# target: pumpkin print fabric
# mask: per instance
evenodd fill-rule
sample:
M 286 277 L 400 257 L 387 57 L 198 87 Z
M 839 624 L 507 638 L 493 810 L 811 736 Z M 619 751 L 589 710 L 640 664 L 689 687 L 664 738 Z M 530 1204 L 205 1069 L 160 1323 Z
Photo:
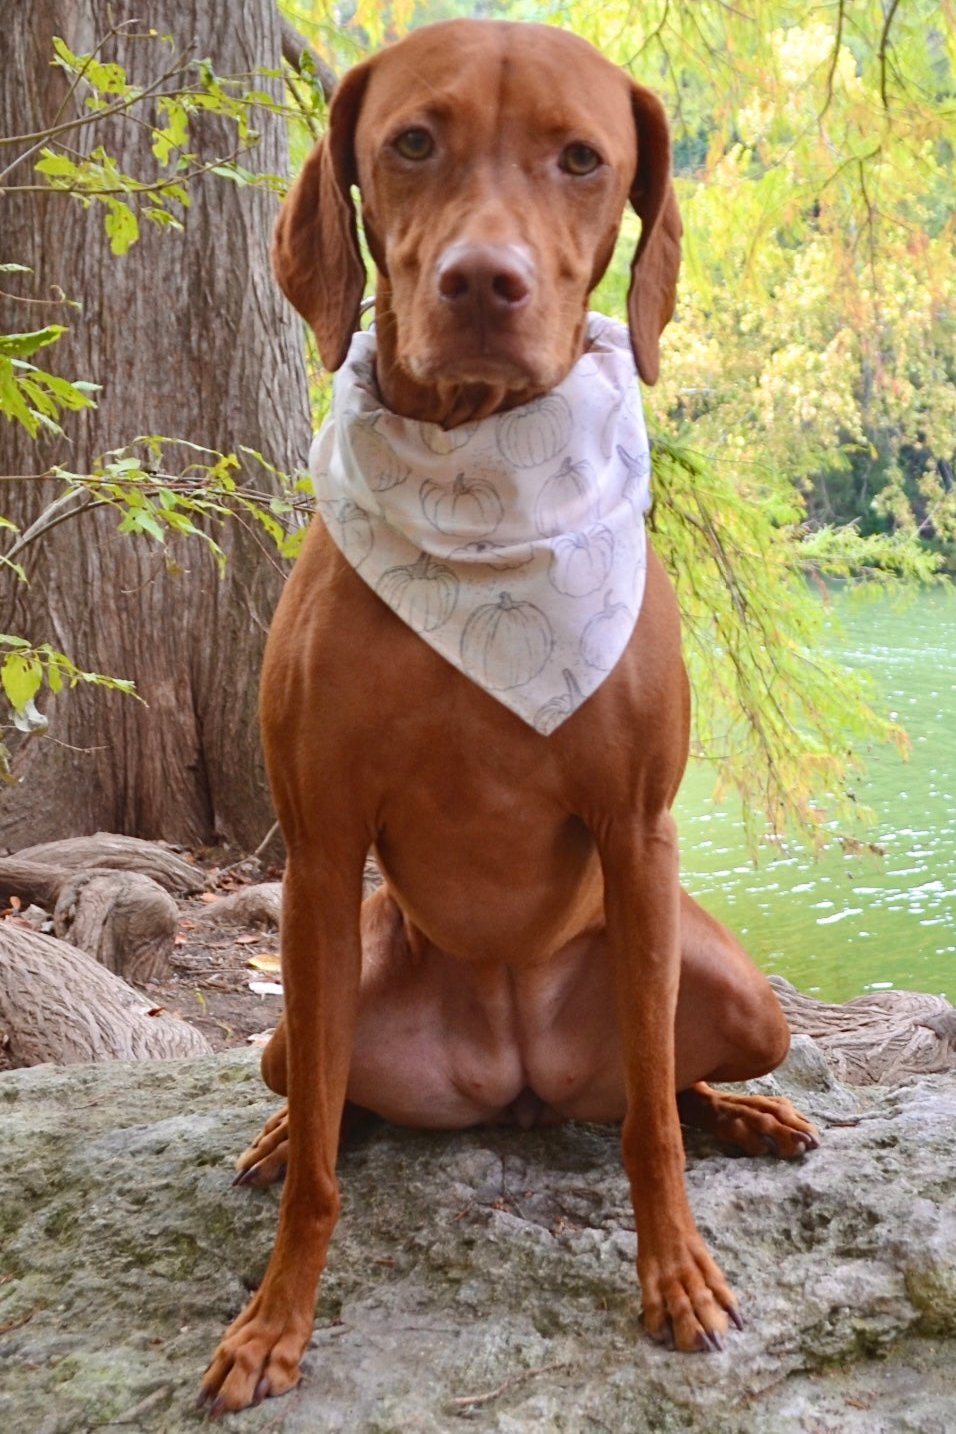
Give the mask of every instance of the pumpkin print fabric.
M 374 380 L 375 332 L 355 334 L 345 364 L 335 377 L 331 415 L 313 441 L 309 463 L 321 516 L 346 559 L 396 614 L 439 654 L 545 736 L 557 729 L 612 671 L 630 639 L 642 603 L 646 564 L 644 515 L 649 505 L 650 460 L 635 367 L 627 328 L 603 316 L 589 315 L 586 352 L 559 387 L 531 403 L 452 430 L 403 418 L 383 408 Z

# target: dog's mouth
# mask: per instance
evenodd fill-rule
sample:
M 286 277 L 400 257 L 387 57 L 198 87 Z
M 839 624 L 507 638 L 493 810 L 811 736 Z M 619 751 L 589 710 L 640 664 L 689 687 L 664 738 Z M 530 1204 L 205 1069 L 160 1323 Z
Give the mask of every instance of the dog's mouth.
M 417 383 L 435 385 L 463 385 L 482 384 L 511 391 L 551 387 L 557 381 L 544 365 L 529 359 L 519 342 L 497 342 L 493 345 L 476 344 L 470 352 L 465 342 L 459 341 L 445 345 L 435 345 L 422 352 L 408 354 L 403 365 Z
M 426 385 L 484 384 L 511 392 L 548 389 L 561 381 L 575 357 L 571 352 L 556 354 L 554 341 L 550 342 L 546 323 L 538 320 L 530 305 L 520 313 L 496 316 L 473 312 L 466 315 L 440 308 L 429 315 L 432 322 L 413 324 L 404 343 L 399 342 L 399 361 L 416 382 Z

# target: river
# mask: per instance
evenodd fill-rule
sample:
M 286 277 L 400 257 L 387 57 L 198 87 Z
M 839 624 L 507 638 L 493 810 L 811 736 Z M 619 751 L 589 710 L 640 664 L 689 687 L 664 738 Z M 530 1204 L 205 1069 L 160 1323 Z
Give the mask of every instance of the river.
M 894 749 L 877 747 L 867 754 L 865 776 L 853 785 L 860 802 L 875 811 L 875 823 L 865 836 L 885 850 L 882 857 L 827 851 L 821 857 L 794 846 L 781 855 L 769 849 L 755 866 L 743 837 L 739 803 L 713 801 L 714 773 L 704 762 L 691 763 L 677 802 L 684 884 L 712 913 L 732 928 L 764 971 L 778 973 L 821 1000 L 844 1001 L 867 991 L 895 988 L 944 994 L 956 1004 L 956 595 L 944 590 L 924 590 L 904 603 L 886 596 L 860 603 L 839 591 L 832 597 L 827 623 L 827 650 L 850 666 L 865 668 L 877 680 L 887 709 L 908 733 L 912 748 L 907 762 Z

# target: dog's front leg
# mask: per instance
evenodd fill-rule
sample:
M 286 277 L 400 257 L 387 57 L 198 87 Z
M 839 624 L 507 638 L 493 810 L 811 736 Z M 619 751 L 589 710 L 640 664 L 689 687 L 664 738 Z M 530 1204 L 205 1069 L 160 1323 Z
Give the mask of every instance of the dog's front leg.
M 620 820 L 597 834 L 604 874 L 607 930 L 613 964 L 625 1071 L 627 1110 L 622 1133 L 623 1162 L 630 1182 L 638 1241 L 637 1269 L 643 1293 L 645 1327 L 653 1338 L 685 1351 L 718 1349 L 731 1320 L 739 1324 L 734 1297 L 698 1232 L 688 1202 L 683 1171 L 684 1159 L 675 1088 L 675 1015 L 680 975 L 679 881 L 676 827 L 665 810 L 646 821 Z
M 283 891 L 282 952 L 288 1068 L 289 1154 L 275 1246 L 261 1287 L 225 1334 L 204 1377 L 200 1401 L 214 1413 L 238 1409 L 293 1388 L 299 1379 L 299 1360 L 313 1329 L 316 1288 L 340 1206 L 335 1164 L 357 1015 L 361 962 L 359 926 L 363 845 L 356 860 L 346 861 L 326 848 L 290 850 Z

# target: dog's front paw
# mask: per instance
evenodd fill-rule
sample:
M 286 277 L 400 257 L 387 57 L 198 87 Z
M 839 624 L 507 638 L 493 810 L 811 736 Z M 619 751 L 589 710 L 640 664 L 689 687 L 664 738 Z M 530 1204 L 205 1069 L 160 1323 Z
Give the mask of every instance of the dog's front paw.
M 226 1331 L 204 1376 L 198 1402 L 214 1420 L 225 1412 L 234 1412 L 259 1403 L 267 1397 L 281 1395 L 294 1388 L 300 1380 L 299 1362 L 311 1334 L 312 1322 L 299 1319 L 287 1310 L 284 1318 L 270 1315 L 261 1289 Z
M 667 1348 L 687 1352 L 715 1352 L 723 1349 L 723 1340 L 731 1323 L 738 1329 L 744 1328 L 734 1296 L 722 1273 L 699 1237 L 657 1259 L 653 1254 L 645 1258 L 638 1257 L 638 1273 L 643 1293 L 643 1323 L 650 1337 Z

